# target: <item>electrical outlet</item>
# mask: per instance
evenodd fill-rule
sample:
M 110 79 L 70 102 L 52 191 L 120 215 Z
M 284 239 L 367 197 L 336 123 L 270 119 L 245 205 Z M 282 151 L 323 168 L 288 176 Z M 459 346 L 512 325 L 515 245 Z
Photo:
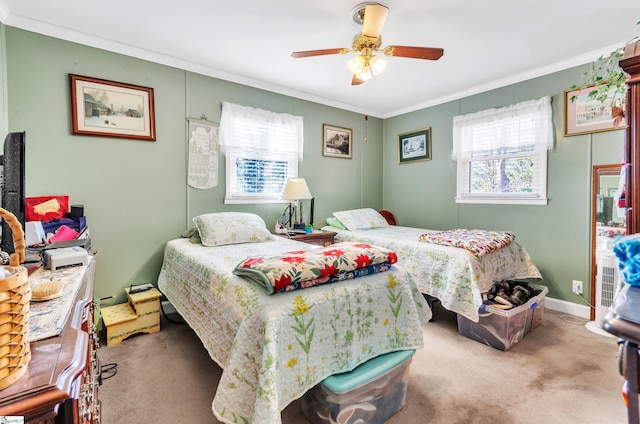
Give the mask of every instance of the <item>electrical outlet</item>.
M 572 290 L 574 293 L 579 295 L 583 293 L 583 281 L 573 280 L 573 285 Z

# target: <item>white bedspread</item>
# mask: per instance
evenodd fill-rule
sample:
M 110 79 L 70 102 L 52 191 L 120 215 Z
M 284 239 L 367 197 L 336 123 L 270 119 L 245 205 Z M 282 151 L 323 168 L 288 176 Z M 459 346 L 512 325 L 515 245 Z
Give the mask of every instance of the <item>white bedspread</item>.
M 398 264 L 404 267 L 412 276 L 420 291 L 431 296 L 438 298 L 444 307 L 475 322 L 479 320 L 478 309 L 483 303 L 482 294 L 490 289 L 495 282 L 514 279 L 541 278 L 541 274 L 524 248 L 516 242 L 478 258 L 465 249 L 434 244 L 420 241 L 420 236 L 429 230 L 399 226 L 393 226 L 356 231 L 343 230 L 330 226 L 325 226 L 323 230 L 336 232 L 335 242 L 352 241 L 360 241 L 394 250 L 398 257 Z
M 277 242 L 253 243 L 214 247 L 191 244 L 188 239 L 178 239 L 167 242 L 164 261 L 158 282 L 159 287 L 200 338 L 212 358 L 224 369 L 212 405 L 213 412 L 219 420 L 228 423 L 281 423 L 280 411 L 329 375 L 350 370 L 371 358 L 392 351 L 423 347 L 422 326 L 431 318 L 431 310 L 407 272 L 395 266 L 389 271 L 351 280 L 268 296 L 259 286 L 232 274 L 233 268 L 240 260 L 267 252 L 274 254 L 313 246 L 277 237 Z

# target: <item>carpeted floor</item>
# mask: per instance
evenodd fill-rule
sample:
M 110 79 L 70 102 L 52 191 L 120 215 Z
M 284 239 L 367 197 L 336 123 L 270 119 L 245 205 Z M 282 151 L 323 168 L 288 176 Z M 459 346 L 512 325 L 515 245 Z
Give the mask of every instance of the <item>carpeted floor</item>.
M 548 310 L 544 311 L 543 324 L 506 352 L 495 349 L 464 337 L 458 333 L 455 315 L 435 305 L 435 321 L 424 326 L 425 348 L 416 351 L 410 369 L 410 376 L 404 408 L 389 420 L 387 424 L 431 423 L 435 424 L 472 423 L 528 424 L 559 423 L 621 424 L 628 420 L 620 392 L 623 380 L 618 371 L 616 339 L 596 334 L 586 329 L 582 319 Z M 133 336 L 116 346 L 108 347 L 103 343 L 97 354 L 103 365 L 105 378 L 99 390 L 102 412 L 102 424 L 141 423 L 218 423 L 211 410 L 211 404 L 221 372 L 188 326 L 172 323 L 163 318 L 160 333 Z M 282 424 L 301 424 L 308 423 L 301 411 L 299 401 L 295 401 L 282 412 Z M 117 373 L 110 378 L 109 364 L 117 364 Z M 180 320 L 179 316 L 171 315 L 172 320 Z

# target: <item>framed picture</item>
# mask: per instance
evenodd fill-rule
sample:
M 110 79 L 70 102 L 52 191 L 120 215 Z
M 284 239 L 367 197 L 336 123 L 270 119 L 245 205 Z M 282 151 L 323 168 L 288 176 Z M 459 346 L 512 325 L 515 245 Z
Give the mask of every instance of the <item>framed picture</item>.
M 331 125 L 323 124 L 322 149 L 323 156 L 343 158 L 352 158 L 352 130 Z
M 78 135 L 86 135 L 127 138 L 152 141 L 156 140 L 155 129 L 154 104 L 153 89 L 139 86 L 77 75 L 69 74 L 71 94 L 72 133 Z
M 401 134 L 398 135 L 398 163 L 400 164 L 418 161 L 431 160 L 431 128 L 429 127 L 418 130 Z
M 588 95 L 593 89 L 588 87 L 583 89 L 573 90 L 565 90 L 564 102 L 565 136 L 571 136 L 606 131 L 622 129 L 626 128 L 626 122 L 623 115 L 623 110 L 618 106 L 614 106 L 616 99 L 620 99 L 620 94 L 616 94 L 614 89 L 612 89 L 606 101 L 602 102 L 595 99 L 589 99 Z

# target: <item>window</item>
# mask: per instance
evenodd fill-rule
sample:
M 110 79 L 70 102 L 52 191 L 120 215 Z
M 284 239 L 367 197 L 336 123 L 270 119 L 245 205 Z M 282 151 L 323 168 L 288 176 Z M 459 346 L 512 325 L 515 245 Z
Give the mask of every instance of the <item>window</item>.
M 220 129 L 220 145 L 226 155 L 226 186 L 225 203 L 268 203 L 279 202 L 281 193 L 287 178 L 294 178 L 298 176 L 298 161 L 303 159 L 303 118 L 286 114 L 279 114 L 225 102 L 222 106 Z
M 528 101 L 502 108 L 486 110 L 471 114 L 456 116 L 453 120 L 453 144 L 452 159 L 457 161 L 457 203 L 481 203 L 547 205 L 547 152 L 553 145 L 551 99 L 547 96 L 540 99 Z

